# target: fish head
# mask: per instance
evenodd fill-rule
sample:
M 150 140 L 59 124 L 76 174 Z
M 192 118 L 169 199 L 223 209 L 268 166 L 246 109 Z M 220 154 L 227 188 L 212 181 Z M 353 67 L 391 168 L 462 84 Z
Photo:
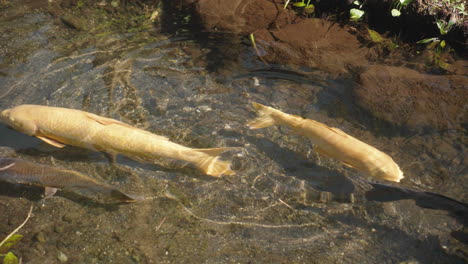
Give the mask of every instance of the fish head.
M 5 109 L 7 110 L 3 110 L 0 114 L 0 120 L 2 120 L 2 122 L 7 123 L 8 118 L 9 120 L 10 113 L 10 109 Z
M 396 182 L 400 182 L 400 180 L 404 178 L 404 177 L 403 173 L 399 167 L 396 163 L 388 163 L 384 166 L 382 166 L 377 169 L 373 174 L 374 177 L 383 179 Z
M 31 110 L 29 105 L 25 105 L 3 110 L 0 114 L 0 120 L 4 123 L 16 130 L 20 132 L 24 133 L 28 135 L 34 135 L 37 129 L 35 122 L 31 118 Z

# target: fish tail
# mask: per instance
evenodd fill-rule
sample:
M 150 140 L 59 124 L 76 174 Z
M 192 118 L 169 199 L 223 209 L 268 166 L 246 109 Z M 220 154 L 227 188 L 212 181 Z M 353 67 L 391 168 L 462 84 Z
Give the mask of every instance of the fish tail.
M 125 193 L 115 188 L 112 188 L 110 193 L 112 197 L 122 202 L 132 203 L 133 202 L 143 201 L 144 199 L 144 197 L 138 195 Z
M 236 149 L 240 148 L 232 148 L 226 147 L 228 148 L 221 148 L 199 149 L 195 149 L 196 151 L 203 152 L 209 156 L 204 155 L 196 164 L 205 174 L 215 177 L 221 177 L 221 175 L 234 175 L 235 173 L 231 168 L 231 161 L 225 161 L 219 160 L 219 154 L 227 150 Z
M 272 114 L 278 110 L 276 110 L 272 108 L 258 103 L 252 102 L 253 107 L 254 107 L 258 114 L 258 117 L 254 119 L 249 121 L 246 125 L 251 129 L 258 129 L 268 127 L 276 124 L 276 122 L 272 115 Z

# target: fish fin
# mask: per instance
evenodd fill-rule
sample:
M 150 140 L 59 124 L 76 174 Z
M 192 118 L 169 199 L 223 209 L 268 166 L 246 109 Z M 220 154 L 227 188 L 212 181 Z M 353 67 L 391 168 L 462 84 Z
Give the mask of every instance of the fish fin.
M 102 152 L 104 155 L 108 160 L 110 164 L 115 164 L 117 159 L 117 155 L 116 153 Z
M 317 146 L 314 147 L 314 148 L 316 152 L 323 156 L 330 158 L 336 158 L 333 155 L 321 148 Z M 359 169 L 358 166 L 356 166 L 350 163 L 342 161 L 340 161 L 342 164 L 350 168 L 357 169 Z
M 133 202 L 137 202 L 145 200 L 146 199 L 142 196 L 132 194 L 128 194 L 121 191 L 117 189 L 113 189 L 111 192 L 111 196 L 116 199 L 122 202 L 129 202 L 127 203 Z
M 258 113 L 258 117 L 254 119 L 249 121 L 246 125 L 251 129 L 258 129 L 267 127 L 271 126 L 275 124 L 275 121 L 271 115 L 273 111 L 273 109 L 264 105 L 258 103 L 252 102 L 252 104 L 255 109 Z
M 141 130 L 147 133 L 152 135 L 153 138 L 158 138 L 160 140 L 170 141 L 168 137 L 163 136 L 155 134 L 145 130 Z
M 138 129 L 141 131 L 143 131 L 150 134 L 155 137 L 157 137 L 161 140 L 169 140 L 169 138 L 152 133 L 148 131 L 144 130 L 138 128 L 122 122 L 114 119 L 104 117 L 89 113 L 87 113 L 86 116 L 91 119 L 97 122 L 102 125 L 106 126 L 111 125 L 119 125 L 130 128 L 134 129 Z
M 122 122 L 115 119 L 104 117 L 89 113 L 86 113 L 86 116 L 91 119 L 105 126 L 114 124 L 116 125 L 120 125 L 128 127 L 132 127 L 132 126 Z
M 321 155 L 329 158 L 333 158 L 333 156 L 323 149 L 318 146 L 315 145 L 314 148 L 315 151 Z
M 1 168 L 0 167 L 0 171 L 5 170 L 6 170 L 11 167 L 15 165 L 17 163 L 14 162 L 12 163 Z
M 357 170 L 361 170 L 362 169 L 357 166 L 353 165 L 353 164 L 342 161 L 341 162 L 342 164 L 350 168 L 352 168 Z
M 45 187 L 45 196 L 48 197 L 53 196 L 58 190 L 58 188 L 49 187 Z
M 338 134 L 343 135 L 341 136 L 349 137 L 349 135 L 345 133 L 345 132 L 338 128 L 334 127 L 330 127 L 330 129 Z
M 200 158 L 199 162 L 194 163 L 206 174 L 210 176 L 217 177 L 221 177 L 221 175 L 233 175 L 236 173 L 231 170 L 231 161 L 221 161 L 217 155 L 221 152 L 227 150 L 224 148 L 220 148 L 216 149 L 201 149 L 201 152 L 203 152 L 208 155 L 208 157 L 204 156 Z M 196 150 L 200 151 L 200 149 Z
M 49 144 L 56 147 L 61 148 L 65 147 L 66 145 L 62 143 L 52 139 L 41 136 L 36 136 L 36 137 Z
M 198 149 L 194 149 L 194 150 L 202 152 L 209 155 L 216 156 L 222 153 L 223 152 L 230 150 L 238 150 L 243 149 L 240 147 L 225 147 L 221 148 L 214 148 Z

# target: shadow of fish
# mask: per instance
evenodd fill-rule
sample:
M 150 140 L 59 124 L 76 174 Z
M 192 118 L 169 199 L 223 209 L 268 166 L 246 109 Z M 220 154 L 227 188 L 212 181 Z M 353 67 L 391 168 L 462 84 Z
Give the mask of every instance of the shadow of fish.
M 16 158 L 0 158 L 0 181 L 3 181 L 15 184 L 23 184 L 44 187 L 46 196 L 51 196 L 59 189 L 66 191 L 76 192 L 83 195 L 89 193 L 101 196 L 107 200 L 122 202 L 135 202 L 144 200 L 145 198 L 137 195 L 127 194 L 108 184 L 100 182 L 87 176 L 75 171 L 61 169 L 39 164 Z

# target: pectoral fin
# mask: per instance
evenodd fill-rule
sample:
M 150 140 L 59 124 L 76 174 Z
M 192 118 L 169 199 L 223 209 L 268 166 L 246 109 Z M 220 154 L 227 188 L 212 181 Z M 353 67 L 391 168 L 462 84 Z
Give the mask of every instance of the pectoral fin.
M 46 187 L 45 188 L 45 196 L 48 197 L 53 196 L 58 190 L 58 188 Z
M 15 162 L 12 163 L 4 167 L 0 168 L 0 171 L 5 170 L 15 165 Z
M 314 148 L 315 151 L 321 155 L 329 158 L 334 158 L 331 154 L 318 146 L 315 145 Z
M 342 164 L 350 168 L 358 169 L 356 167 L 348 163 L 341 161 Z
M 317 146 L 314 147 L 314 148 L 316 152 L 323 156 L 330 158 L 332 158 L 337 160 L 347 167 L 359 170 L 363 169 L 361 167 L 356 164 L 351 163 L 353 162 L 348 162 L 337 159 L 337 157 L 323 149 Z
M 57 141 L 41 136 L 35 136 L 38 138 L 51 145 L 56 147 L 61 148 L 65 147 L 66 145 Z

